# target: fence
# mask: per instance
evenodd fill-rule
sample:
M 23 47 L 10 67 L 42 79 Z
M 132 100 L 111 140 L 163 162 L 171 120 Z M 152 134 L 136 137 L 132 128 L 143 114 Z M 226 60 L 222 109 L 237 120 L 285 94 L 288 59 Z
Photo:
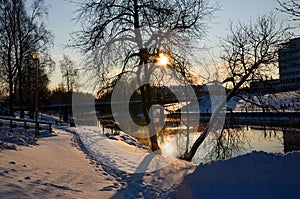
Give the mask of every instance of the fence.
M 43 121 L 38 121 L 37 124 L 35 120 L 21 119 L 14 118 L 10 117 L 0 116 L 0 128 L 8 128 L 7 130 L 11 131 L 12 133 L 15 128 L 23 128 L 25 132 L 31 129 L 35 129 L 36 127 L 36 125 L 39 127 L 39 130 L 48 130 L 51 134 L 52 130 L 52 124 L 51 122 Z

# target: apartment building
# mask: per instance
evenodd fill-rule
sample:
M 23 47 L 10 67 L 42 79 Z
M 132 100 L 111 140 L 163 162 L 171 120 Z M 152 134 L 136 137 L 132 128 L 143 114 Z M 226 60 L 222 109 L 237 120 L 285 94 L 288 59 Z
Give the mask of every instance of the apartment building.
M 281 89 L 284 90 L 293 90 L 300 89 L 300 38 L 294 38 L 289 41 L 289 42 L 282 44 L 282 48 L 278 51 L 279 59 L 279 70 Z

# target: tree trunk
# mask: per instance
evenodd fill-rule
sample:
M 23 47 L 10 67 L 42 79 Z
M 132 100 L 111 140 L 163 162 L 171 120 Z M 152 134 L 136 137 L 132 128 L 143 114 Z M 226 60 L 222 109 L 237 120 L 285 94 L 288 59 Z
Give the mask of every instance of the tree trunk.
M 149 115 L 149 108 L 151 105 L 151 100 L 149 101 L 149 95 L 151 99 L 151 95 L 149 92 L 150 85 L 148 83 L 147 85 L 143 85 L 140 89 L 141 93 L 142 105 L 142 112 L 144 116 L 146 123 L 148 126 L 149 135 L 150 139 L 151 146 L 150 146 L 152 151 L 156 151 L 160 149 L 160 148 L 157 141 L 157 136 L 155 131 L 155 127 L 151 124 L 150 125 L 151 119 Z
M 201 144 L 202 144 L 206 137 L 208 133 L 209 125 L 207 125 L 200 137 L 196 140 L 189 152 L 185 152 L 184 156 L 180 159 L 183 159 L 187 161 L 191 161 L 197 151 L 197 150 Z
M 157 141 L 157 137 L 155 128 L 153 123 L 149 125 L 149 132 L 150 136 L 151 146 L 152 151 L 158 151 L 160 148 Z M 151 122 L 151 118 L 149 116 L 149 109 L 152 104 L 151 95 L 151 88 L 149 84 L 147 84 L 146 86 L 145 84 L 146 92 L 146 93 L 147 107 L 146 106 L 148 114 L 147 115 L 149 122 L 146 123 L 149 123 Z
M 8 51 L 8 71 L 9 87 L 9 110 L 10 108 L 9 115 L 12 117 L 14 117 L 14 88 L 13 75 L 14 77 L 12 65 L 11 52 L 12 49 L 9 46 Z
M 10 67 L 9 76 L 9 107 L 10 111 L 9 113 L 11 117 L 14 117 L 14 98 L 13 94 L 14 96 L 13 87 L 13 78 L 11 73 L 11 69 Z
M 210 125 L 214 125 L 216 121 L 217 122 L 218 122 L 217 117 L 222 110 L 223 108 L 226 104 L 224 104 L 221 102 L 216 108 L 212 114 L 210 120 L 208 124 L 201 135 L 199 136 L 193 145 L 189 152 L 184 153 L 182 159 L 189 161 L 191 161 L 195 154 L 197 150 L 204 141 L 208 134 Z M 247 75 L 246 73 L 243 77 L 235 86 L 226 96 L 226 103 L 232 98 L 241 86 L 245 83 L 248 78 L 252 73 L 261 63 L 259 62 L 257 62 L 249 69 Z
M 19 63 L 18 70 L 18 79 L 19 95 L 20 111 L 20 118 L 24 118 L 25 114 L 24 113 L 24 103 L 23 88 L 23 80 L 21 67 L 21 63 Z
M 142 112 L 144 116 L 146 122 L 149 127 L 148 127 L 151 145 L 151 149 L 152 151 L 156 151 L 160 149 L 157 141 L 157 137 L 154 126 L 153 125 L 149 125 L 151 121 L 151 119 L 149 115 L 149 109 L 151 105 L 151 92 L 150 85 L 148 84 L 140 87 L 142 103 Z M 145 67 L 144 68 L 144 73 L 146 80 L 149 75 L 148 66 L 148 59 L 149 55 L 147 49 L 146 50 L 142 44 L 142 38 L 140 30 L 139 13 L 140 8 L 139 10 L 138 0 L 134 0 L 134 15 L 133 13 L 134 21 L 135 35 L 136 43 L 140 51 L 139 54 L 140 60 L 139 67 Z

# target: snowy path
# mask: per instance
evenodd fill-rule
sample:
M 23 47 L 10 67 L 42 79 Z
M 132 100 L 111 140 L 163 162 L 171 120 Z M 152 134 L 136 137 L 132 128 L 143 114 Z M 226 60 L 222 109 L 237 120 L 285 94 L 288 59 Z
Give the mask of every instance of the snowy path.
M 55 133 L 51 136 L 40 138 L 37 145 L 25 146 L 19 146 L 14 150 L 0 149 L 0 199 L 23 198 L 65 198 L 69 199 L 74 198 L 99 198 L 108 199 L 116 194 L 118 182 L 105 171 L 100 165 L 94 164 L 82 151 L 78 149 L 72 140 L 73 136 L 66 132 L 61 130 L 55 129 Z M 107 187 L 113 187 L 113 189 L 107 189 Z
M 113 169 L 123 171 L 131 174 L 135 173 L 139 173 L 152 172 L 162 168 L 170 164 L 176 160 L 171 158 L 156 155 L 156 154 L 147 152 L 147 151 L 137 144 L 138 142 L 129 136 L 122 133 L 118 136 L 111 136 L 111 139 L 107 138 L 108 137 L 102 135 L 100 128 L 89 126 L 80 126 L 73 129 L 80 138 L 81 141 L 90 154 L 100 162 L 105 165 Z M 126 142 L 119 141 L 120 137 Z
M 102 136 L 101 128 L 89 126 L 81 126 L 74 128 L 64 128 L 65 130 L 76 134 L 80 139 L 80 141 L 89 154 L 91 156 L 102 165 L 103 169 L 118 182 L 115 187 L 108 187 L 103 190 L 118 189 L 117 193 L 112 197 L 117 199 L 122 198 L 165 198 L 168 194 L 176 189 L 185 176 L 193 172 L 196 167 L 194 164 L 187 162 L 162 156 L 147 152 L 143 147 L 139 145 L 137 141 L 127 135 L 122 133 L 112 139 Z

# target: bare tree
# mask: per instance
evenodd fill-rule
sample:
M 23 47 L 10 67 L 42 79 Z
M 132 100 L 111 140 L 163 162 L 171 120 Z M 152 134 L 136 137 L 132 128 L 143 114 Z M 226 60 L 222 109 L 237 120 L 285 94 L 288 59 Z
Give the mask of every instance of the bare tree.
M 215 140 L 211 143 L 208 143 L 213 146 L 208 146 L 206 147 L 211 149 L 208 152 L 207 157 L 204 157 L 208 160 L 213 160 L 228 159 L 239 154 L 241 154 L 244 148 L 244 144 L 248 144 L 249 142 L 246 135 L 245 134 L 244 129 L 240 128 L 232 128 L 228 127 L 230 128 L 225 128 L 220 132 L 220 136 Z
M 185 1 L 181 0 L 169 1 L 154 0 L 150 1 L 143 1 L 139 0 L 125 1 L 118 0 L 102 1 L 89 0 L 82 3 L 78 2 L 79 8 L 79 13 L 77 20 L 81 22 L 82 26 L 82 31 L 74 33 L 75 43 L 73 46 L 81 48 L 82 52 L 86 55 L 87 59 L 86 63 L 98 80 L 101 79 L 99 90 L 111 89 L 122 76 L 133 71 L 138 74 L 140 79 L 147 79 L 155 69 L 151 63 L 154 63 L 162 52 L 169 55 L 173 67 L 178 72 L 188 77 L 189 72 L 188 68 L 189 64 L 187 59 L 179 59 L 178 55 L 184 56 L 188 56 L 193 45 L 186 40 L 191 40 L 196 44 L 204 35 L 206 28 L 206 21 L 212 13 L 218 7 L 209 4 L 208 0 L 197 0 Z M 147 123 L 150 123 L 149 109 L 152 103 L 151 98 L 150 85 L 147 84 L 140 87 L 140 91 L 142 100 L 142 112 Z M 153 151 L 159 149 L 156 138 L 156 134 L 150 137 L 152 145 L 151 147 Z M 115 66 L 119 67 L 118 75 L 110 73 Z M 176 33 L 176 37 L 172 36 Z
M 30 15 L 26 10 L 24 1 L 20 0 L 13 1 L 3 0 L 0 7 L 0 18 L 1 52 L 3 52 L 2 57 L 1 57 L 4 69 L 7 75 L 7 80 L 9 87 L 10 114 L 13 116 L 13 103 L 15 95 L 17 94 L 21 110 L 21 117 L 24 117 L 24 92 L 23 88 L 24 76 L 26 69 L 25 65 L 26 59 L 31 59 L 31 57 L 34 52 L 42 52 L 46 51 L 49 43 L 51 42 L 52 36 L 49 31 L 45 28 L 45 24 L 43 22 L 43 17 L 47 15 L 47 10 L 43 0 L 41 1 L 37 0 L 32 3 Z
M 24 102 L 26 109 L 28 112 L 30 117 L 32 118 L 34 117 L 35 105 L 35 97 L 36 93 L 35 90 L 38 85 L 38 88 L 38 103 L 40 107 L 44 104 L 50 93 L 48 86 L 50 82 L 49 77 L 50 72 L 49 69 L 52 70 L 50 65 L 54 65 L 53 61 L 52 60 L 47 54 L 43 53 L 43 57 L 42 55 L 40 62 L 38 69 L 36 66 L 34 62 L 36 62 L 30 58 L 26 57 L 23 64 L 22 75 L 23 80 L 22 87 L 25 92 L 24 93 Z M 38 84 L 37 86 L 36 83 L 36 74 L 38 74 Z
M 292 16 L 293 18 L 293 20 L 300 20 L 300 1 L 298 0 L 294 0 L 282 1 L 278 0 L 276 1 L 280 4 L 281 8 L 279 10 Z
M 246 24 L 240 23 L 236 26 L 230 25 L 230 34 L 221 42 L 224 50 L 224 54 L 222 58 L 225 62 L 225 66 L 227 70 L 228 77 L 223 81 L 224 84 L 229 83 L 231 88 L 226 97 L 226 101 L 229 101 L 234 95 L 238 93 L 239 89 L 245 85 L 254 77 L 261 75 L 264 71 L 272 66 L 277 65 L 278 61 L 278 57 L 277 52 L 283 42 L 286 42 L 290 35 L 287 28 L 282 24 L 276 24 L 276 18 L 272 13 L 258 18 L 257 21 Z M 212 114 L 210 121 L 205 129 L 195 142 L 191 148 L 190 151 L 184 154 L 183 159 L 187 160 L 191 160 L 195 154 L 198 148 L 203 142 L 208 135 L 210 126 L 214 126 L 216 121 L 217 121 L 218 115 L 225 105 L 224 102 L 217 106 L 217 107 Z
M 14 117 L 14 109 L 13 111 L 14 103 L 14 95 L 13 88 L 15 80 L 15 76 L 17 71 L 16 67 L 13 61 L 14 56 L 13 55 L 13 40 L 11 27 L 9 22 L 10 22 L 12 17 L 9 4 L 4 2 L 1 2 L 0 13 L 1 11 L 0 18 L 0 27 L 1 31 L 0 32 L 1 36 L 0 38 L 1 44 L 0 48 L 1 52 L 1 67 L 4 80 L 9 86 L 9 101 L 10 115 Z
M 72 92 L 74 87 L 75 81 L 77 77 L 78 73 L 77 69 L 75 69 L 75 62 L 71 60 L 71 58 L 69 56 L 65 55 L 63 55 L 63 59 L 59 61 L 62 75 L 64 80 L 65 80 L 67 88 L 67 92 Z

